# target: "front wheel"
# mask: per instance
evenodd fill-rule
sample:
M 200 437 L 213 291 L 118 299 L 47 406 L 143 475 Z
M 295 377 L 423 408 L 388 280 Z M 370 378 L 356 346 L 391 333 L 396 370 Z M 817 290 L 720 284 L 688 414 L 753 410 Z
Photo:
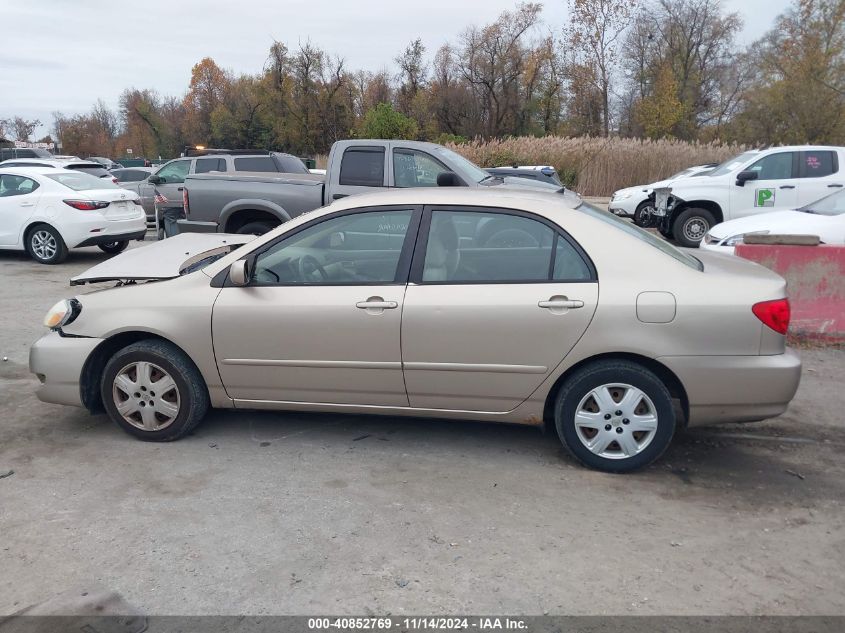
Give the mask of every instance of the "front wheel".
M 29 255 L 36 261 L 43 264 L 51 265 L 60 263 L 66 259 L 68 252 L 67 246 L 59 233 L 54 227 L 44 224 L 40 224 L 32 228 L 28 233 L 26 239 L 26 249 Z
M 118 351 L 106 364 L 101 383 L 101 396 L 106 411 L 110 418 L 127 433 L 146 441 L 170 441 L 178 439 L 190 432 L 204 417 L 209 407 L 208 391 L 201 374 L 189 357 L 177 347 L 165 341 L 150 339 L 137 342 Z
M 117 254 L 121 252 L 126 249 L 128 245 L 128 241 L 120 241 L 103 244 L 99 244 L 98 247 L 99 249 L 108 254 Z
M 643 201 L 636 209 L 634 215 L 634 223 L 638 226 L 644 228 L 649 228 L 654 226 L 659 219 L 655 214 L 655 209 L 654 204 L 650 201 Z
M 716 220 L 711 212 L 705 209 L 697 208 L 689 208 L 678 214 L 674 219 L 672 226 L 672 233 L 674 238 L 681 246 L 694 248 L 699 246 L 701 241 L 712 226 L 716 225 Z
M 676 425 L 676 417 L 670 393 L 664 384 L 654 373 L 642 366 L 626 360 L 610 360 L 593 363 L 579 370 L 568 380 L 558 395 L 555 407 L 555 421 L 558 434 L 564 446 L 574 457 L 587 466 L 604 471 L 621 473 L 644 467 L 659 458 L 670 444 Z

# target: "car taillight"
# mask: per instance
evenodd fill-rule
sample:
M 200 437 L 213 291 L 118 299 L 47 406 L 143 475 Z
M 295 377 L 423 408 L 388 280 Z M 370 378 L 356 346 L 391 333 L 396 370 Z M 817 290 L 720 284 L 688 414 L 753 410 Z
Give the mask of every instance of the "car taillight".
M 141 206 L 142 204 L 141 200 L 136 198 L 131 201 L 136 205 Z
M 787 333 L 791 314 L 790 305 L 787 298 L 767 301 L 757 303 L 752 306 L 752 311 L 762 323 L 777 332 L 784 335 Z
M 108 207 L 110 203 L 106 201 L 71 200 L 63 200 L 64 203 L 78 210 L 96 210 Z
M 189 196 L 187 188 L 182 188 L 182 195 L 183 207 L 186 218 L 188 217 L 189 213 Z

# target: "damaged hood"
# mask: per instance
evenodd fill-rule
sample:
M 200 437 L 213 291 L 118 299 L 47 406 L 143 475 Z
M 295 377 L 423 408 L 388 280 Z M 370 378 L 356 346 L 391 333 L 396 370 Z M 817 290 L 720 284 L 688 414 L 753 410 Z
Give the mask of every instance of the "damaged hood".
M 126 251 L 107 260 L 70 279 L 71 286 L 95 282 L 157 280 L 179 277 L 185 270 L 208 258 L 217 258 L 254 239 L 255 235 L 186 233 Z

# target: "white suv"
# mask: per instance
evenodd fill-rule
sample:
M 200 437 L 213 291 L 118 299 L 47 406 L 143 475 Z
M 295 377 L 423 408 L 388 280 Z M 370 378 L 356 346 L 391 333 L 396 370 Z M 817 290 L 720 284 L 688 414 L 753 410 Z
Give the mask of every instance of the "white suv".
M 808 146 L 787 146 L 746 152 L 722 164 L 705 176 L 685 179 L 667 183 L 668 198 L 665 189 L 655 189 L 655 203 L 657 215 L 664 214 L 658 225 L 663 236 L 674 238 L 681 246 L 696 247 L 712 226 L 724 221 L 779 209 L 793 209 L 805 205 L 845 186 L 845 147 Z

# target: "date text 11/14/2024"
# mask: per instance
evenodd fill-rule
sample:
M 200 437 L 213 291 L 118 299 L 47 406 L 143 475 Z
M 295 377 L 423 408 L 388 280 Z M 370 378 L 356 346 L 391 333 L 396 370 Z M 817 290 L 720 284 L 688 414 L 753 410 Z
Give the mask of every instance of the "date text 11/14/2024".
M 483 631 L 498 630 L 527 630 L 527 623 L 523 620 L 518 618 L 502 617 L 428 617 L 421 616 L 400 618 L 388 617 L 341 617 L 333 618 L 327 617 L 321 618 L 317 617 L 308 619 L 308 630 L 354 630 L 358 631 L 375 630 L 389 630 L 394 628 L 406 630 L 467 630 L 474 629 Z

